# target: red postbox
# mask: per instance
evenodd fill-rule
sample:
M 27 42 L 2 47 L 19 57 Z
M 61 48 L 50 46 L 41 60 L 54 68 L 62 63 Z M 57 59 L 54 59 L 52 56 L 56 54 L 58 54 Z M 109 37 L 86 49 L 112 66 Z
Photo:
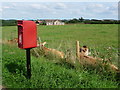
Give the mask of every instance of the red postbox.
M 35 22 L 31 21 L 22 20 L 18 20 L 18 47 L 22 49 L 33 48 L 37 46 L 37 33 L 36 26 Z
M 30 50 L 32 48 L 37 47 L 37 33 L 36 26 L 35 22 L 31 21 L 22 20 L 18 20 L 18 25 L 17 23 L 18 29 L 18 47 L 22 49 L 26 49 L 26 53 L 27 67 L 27 75 L 28 77 L 26 78 L 30 79 L 31 77 L 31 65 Z

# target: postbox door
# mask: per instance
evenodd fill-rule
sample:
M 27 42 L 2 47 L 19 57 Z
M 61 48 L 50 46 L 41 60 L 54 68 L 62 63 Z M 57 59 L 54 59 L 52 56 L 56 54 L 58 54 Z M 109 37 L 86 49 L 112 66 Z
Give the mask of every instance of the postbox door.
M 37 46 L 37 38 L 36 25 L 33 21 L 28 21 L 30 22 L 24 22 L 24 29 L 23 34 L 24 32 L 23 37 L 23 43 L 24 47 L 22 48 L 32 48 Z

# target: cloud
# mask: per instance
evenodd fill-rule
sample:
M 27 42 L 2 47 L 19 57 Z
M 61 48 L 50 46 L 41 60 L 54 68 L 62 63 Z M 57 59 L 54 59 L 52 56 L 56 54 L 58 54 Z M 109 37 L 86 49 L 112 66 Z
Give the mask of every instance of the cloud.
M 57 9 L 58 9 L 62 10 L 67 8 L 66 4 L 62 3 L 56 3 L 54 8 Z
M 96 3 L 91 3 L 87 5 L 85 11 L 86 13 L 86 10 L 89 14 L 90 12 L 92 16 L 93 15 L 94 18 L 96 16 L 99 17 L 109 18 L 112 17 L 110 18 L 115 17 L 117 18 L 117 13 L 118 9 L 117 8 L 117 4 L 113 3 L 115 4 L 109 3 L 98 3 L 100 4 Z
M 32 4 L 30 5 L 32 8 L 39 9 L 47 9 L 49 8 L 44 5 L 40 4 Z
M 1 14 L 3 10 L 1 9 L 3 8 L 0 8 L 0 12 Z
M 104 12 L 105 8 L 106 7 L 102 4 L 95 4 L 93 3 L 86 6 L 86 11 L 94 13 L 99 13 Z
M 6 9 L 10 9 L 10 7 L 8 6 L 4 6 L 1 8 Z

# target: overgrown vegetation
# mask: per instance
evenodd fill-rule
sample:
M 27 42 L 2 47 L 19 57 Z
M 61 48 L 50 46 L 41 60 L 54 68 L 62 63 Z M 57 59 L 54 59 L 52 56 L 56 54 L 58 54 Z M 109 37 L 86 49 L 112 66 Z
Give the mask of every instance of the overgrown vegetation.
M 60 60 L 50 57 L 45 57 L 41 55 L 39 58 L 32 56 L 32 75 L 31 80 L 27 80 L 26 77 L 26 67 L 25 69 L 26 63 L 25 50 L 18 49 L 16 45 L 3 45 L 3 59 L 2 57 L 3 66 L 2 64 L 3 70 L 3 86 L 11 88 L 116 88 L 118 87 L 118 83 L 115 78 L 115 73 L 106 71 L 106 70 L 99 71 L 96 69 L 89 68 L 83 68 L 80 64 L 76 64 L 75 66 L 65 62 L 64 60 L 63 60 L 59 62 L 56 62 Z M 75 54 L 75 41 L 78 40 L 80 41 L 80 46 L 85 45 L 86 45 L 91 48 L 90 49 L 93 57 L 94 56 L 95 56 L 103 58 L 110 58 L 111 62 L 117 65 L 117 60 L 118 56 L 117 55 L 118 43 L 117 34 L 118 26 L 116 25 L 109 25 L 111 24 L 106 25 L 102 24 L 98 25 L 92 24 L 93 25 L 87 24 L 84 24 L 80 25 L 74 25 L 54 26 L 38 26 L 38 37 L 39 35 L 43 43 L 45 40 L 47 43 L 46 47 L 53 48 L 62 51 L 66 54 L 66 49 L 67 50 L 71 51 L 74 56 Z M 11 26 L 4 26 L 3 29 L 3 40 L 8 40 L 17 37 L 17 27 Z M 10 36 L 13 35 L 15 36 Z
M 90 87 L 95 88 L 115 88 L 117 87 L 117 83 L 115 81 L 114 77 L 114 73 L 103 73 L 96 74 L 99 72 L 95 71 L 85 70 L 81 68 L 71 68 L 71 66 L 66 63 L 59 64 L 55 64 L 49 61 L 49 59 L 45 60 L 47 59 L 45 57 L 41 57 L 37 59 L 34 57 L 32 57 L 32 76 L 30 80 L 27 80 L 26 77 L 26 67 L 25 69 L 26 63 L 25 54 L 25 50 L 21 50 L 12 46 L 4 45 L 3 50 L 3 65 L 2 63 L 3 71 L 3 86 L 10 88 L 92 88 Z

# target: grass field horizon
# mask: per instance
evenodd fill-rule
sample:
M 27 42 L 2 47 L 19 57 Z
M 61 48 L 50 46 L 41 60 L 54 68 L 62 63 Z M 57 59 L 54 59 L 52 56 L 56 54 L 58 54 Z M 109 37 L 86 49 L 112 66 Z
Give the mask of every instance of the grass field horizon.
M 3 54 L 2 59 L 2 63 L 3 71 L 2 69 L 3 77 L 3 86 L 11 88 L 117 88 L 119 83 L 115 82 L 115 75 L 113 74 L 108 73 L 100 74 L 100 75 L 94 71 L 85 70 L 81 68 L 76 69 L 72 68 L 66 64 L 60 65 L 55 64 L 51 62 L 48 58 L 43 57 L 37 58 L 33 56 L 32 57 L 32 75 L 33 73 L 31 80 L 27 80 L 25 77 L 26 70 L 25 67 L 26 62 L 25 57 L 25 50 L 22 50 L 17 47 L 17 45 L 9 45 L 3 44 L 3 49 L 2 47 Z M 76 50 L 76 45 L 75 47 L 76 40 L 80 41 L 80 46 L 86 45 L 90 48 L 92 56 L 96 56 L 102 58 L 111 58 L 112 63 L 116 65 L 117 65 L 118 55 L 118 25 L 116 24 L 72 24 L 74 25 L 50 26 L 37 26 L 37 36 L 40 37 L 42 42 L 46 41 L 47 43 L 46 47 L 51 48 L 53 48 L 64 52 L 65 53 L 69 48 L 74 54 L 76 53 L 75 48 Z M 9 40 L 17 37 L 17 26 L 6 26 L 2 27 L 2 40 Z M 95 53 L 97 52 L 98 54 Z

